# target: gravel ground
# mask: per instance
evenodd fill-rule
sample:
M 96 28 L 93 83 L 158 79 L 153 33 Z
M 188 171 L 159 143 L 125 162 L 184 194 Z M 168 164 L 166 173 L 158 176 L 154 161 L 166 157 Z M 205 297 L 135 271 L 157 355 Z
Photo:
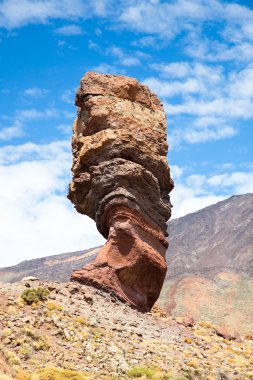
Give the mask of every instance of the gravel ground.
M 28 280 L 13 284 L 0 284 L 0 372 L 16 379 L 34 379 L 28 375 L 40 369 L 52 367 L 63 368 L 85 373 L 83 379 L 124 379 L 133 378 L 141 367 L 144 371 L 138 377 L 144 379 L 175 379 L 178 375 L 182 379 L 222 380 L 231 379 L 253 379 L 253 339 L 251 335 L 246 338 L 234 337 L 230 340 L 218 335 L 217 330 L 212 324 L 205 321 L 195 324 L 191 321 L 176 321 L 166 315 L 157 307 L 150 313 L 140 313 L 124 304 L 108 293 L 87 286 L 71 283 L 42 282 Z M 25 304 L 20 297 L 24 290 L 39 287 L 47 289 L 49 294 L 46 300 L 30 305 Z M 190 325 L 186 328 L 183 324 Z

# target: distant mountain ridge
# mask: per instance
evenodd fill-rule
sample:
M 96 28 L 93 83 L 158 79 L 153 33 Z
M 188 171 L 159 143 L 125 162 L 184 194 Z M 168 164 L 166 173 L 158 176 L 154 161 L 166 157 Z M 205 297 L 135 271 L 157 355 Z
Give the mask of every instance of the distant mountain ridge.
M 239 325 L 241 330 L 246 333 L 253 330 L 253 317 L 252 313 L 253 295 L 253 193 L 243 195 L 237 195 L 193 213 L 169 222 L 169 235 L 170 245 L 166 256 L 168 269 L 163 288 L 158 303 L 162 307 L 173 317 L 188 316 L 192 317 L 196 320 L 209 320 L 217 325 L 223 325 L 236 330 Z M 27 276 L 34 276 L 45 281 L 57 281 L 64 282 L 68 281 L 73 270 L 80 268 L 93 260 L 96 256 L 100 247 L 93 249 L 57 255 L 26 261 L 12 267 L 0 269 L 0 282 L 15 282 Z
M 39 278 L 45 281 L 50 281 L 53 279 L 60 282 L 65 282 L 69 281 L 71 273 L 75 269 L 91 262 L 96 256 L 100 247 L 85 250 L 48 256 L 41 258 L 29 260 L 24 261 L 14 266 L 7 267 L 0 269 L 0 281 L 5 282 L 15 282 L 20 280 L 24 277 L 30 276 L 34 276 Z
M 172 219 L 169 223 L 169 237 L 170 245 L 166 256 L 168 267 L 167 278 L 171 279 L 184 274 L 203 274 L 211 276 L 222 269 L 231 270 L 237 273 L 253 276 L 253 193 L 243 195 L 236 195 L 200 210 L 177 219 Z M 23 277 L 29 275 L 37 276 L 43 280 L 68 281 L 73 270 L 89 263 L 95 258 L 100 247 L 80 251 L 60 254 L 24 261 L 14 266 L 4 268 L 0 268 L 0 282 L 17 281 Z

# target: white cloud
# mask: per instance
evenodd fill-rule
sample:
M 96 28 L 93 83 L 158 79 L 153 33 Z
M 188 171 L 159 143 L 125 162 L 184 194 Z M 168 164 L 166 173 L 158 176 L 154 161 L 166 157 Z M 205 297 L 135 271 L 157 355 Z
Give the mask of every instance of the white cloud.
M 5 127 L 0 130 L 0 140 L 2 140 L 6 141 L 11 139 L 15 137 L 19 137 L 23 136 L 24 132 L 23 131 L 23 125 L 19 120 L 15 120 L 12 126 L 8 127 Z
M 51 157 L 59 157 L 64 151 L 64 158 L 66 161 L 66 155 L 70 150 L 70 141 L 58 141 L 45 145 L 40 145 L 30 142 L 20 145 L 7 145 L 0 148 L 0 164 L 5 166 L 7 165 L 14 164 L 20 161 L 26 161 L 24 162 L 35 160 L 35 161 L 44 160 L 50 160 Z
M 171 174 L 171 175 L 174 180 L 180 178 L 182 175 L 184 170 L 183 168 L 178 166 L 179 165 L 172 165 L 170 166 Z
M 112 5 L 110 0 L 93 0 L 93 1 L 77 0 L 3 0 L 0 5 L 0 26 L 9 29 L 18 28 L 30 24 L 44 24 L 49 22 L 50 20 L 55 19 L 70 20 L 70 21 L 89 18 L 93 16 L 104 17 L 110 12 L 115 9 Z
M 177 95 L 186 96 L 189 94 L 201 95 L 201 99 L 211 99 L 219 95 L 223 86 L 225 80 L 222 68 L 218 65 L 214 66 L 201 64 L 196 62 L 190 64 L 186 62 L 173 62 L 169 64 L 164 63 L 156 64 L 152 64 L 151 67 L 157 71 L 161 77 L 165 77 L 167 79 L 160 79 L 153 77 L 145 79 L 145 83 L 149 86 L 161 97 L 172 97 Z
M 208 179 L 207 182 L 210 186 L 217 186 L 225 188 L 234 188 L 235 192 L 238 193 L 246 193 L 253 192 L 253 173 L 249 172 L 248 173 L 244 172 L 234 172 L 232 173 L 227 173 L 213 176 Z
M 162 78 L 150 77 L 143 81 L 159 96 L 164 99 L 163 103 L 168 116 L 168 124 L 172 124 L 168 139 L 173 149 L 178 148 L 183 144 L 194 144 L 215 141 L 236 136 L 239 132 L 239 126 L 234 124 L 236 120 L 247 119 L 253 117 L 253 100 L 250 98 L 253 93 L 252 80 L 253 78 L 251 66 L 239 72 L 232 72 L 225 73 L 220 65 L 206 65 L 195 62 L 190 63 L 180 62 L 153 64 L 152 67 L 156 70 Z
M 28 88 L 24 90 L 23 95 L 26 95 L 24 96 L 34 98 L 36 99 L 46 97 L 44 96 L 48 95 L 49 91 L 45 89 L 36 87 L 32 87 L 34 88 Z
M 30 0 L 4 0 L 0 6 L 0 26 L 8 28 L 16 28 L 31 23 L 39 23 L 43 24 L 48 22 L 49 19 L 57 18 L 64 19 L 72 19 L 78 18 L 83 15 L 86 9 L 82 0 L 46 0 L 44 1 L 40 0 L 36 1 Z
M 172 202 L 173 206 L 172 213 L 172 218 L 178 218 L 194 212 L 198 211 L 203 208 L 211 205 L 223 200 L 227 198 L 227 196 L 217 196 L 213 195 L 201 196 L 192 197 L 188 195 L 187 189 L 183 189 L 186 191 L 181 190 L 181 196 L 180 198 L 175 195 L 174 197 L 172 194 Z
M 253 11 L 248 7 L 238 4 L 217 0 L 184 0 L 164 1 L 142 0 L 133 1 L 99 0 L 88 1 L 82 0 L 34 0 L 3 0 L 0 6 L 0 26 L 11 29 L 16 28 L 32 23 L 44 24 L 53 19 L 58 19 L 72 21 L 82 20 L 95 16 L 105 18 L 117 28 L 122 28 L 146 34 L 134 43 L 140 46 L 150 46 L 157 47 L 157 38 L 160 44 L 181 34 L 185 39 L 188 34 L 188 53 L 198 58 L 215 61 L 232 60 L 251 60 L 253 52 L 251 43 L 253 36 Z M 204 34 L 204 27 L 207 22 L 210 26 L 215 25 L 223 42 L 217 43 Z M 60 27 L 58 32 L 69 34 L 81 34 L 81 28 L 75 24 Z
M 153 77 L 149 78 L 147 78 L 143 83 L 150 87 L 150 89 L 161 97 L 172 97 L 176 95 L 200 93 L 204 91 L 204 89 L 199 82 L 195 79 L 187 79 L 187 80 L 183 82 L 177 81 L 166 82 Z
M 206 1 L 202 0 L 180 0 L 161 2 L 154 2 L 146 0 L 140 0 L 133 3 L 127 4 L 121 8 L 121 13 L 119 19 L 125 28 L 142 33 L 148 34 L 134 43 L 140 46 L 150 46 L 154 47 L 158 44 L 157 38 L 167 42 L 181 34 L 184 39 L 186 52 L 191 56 L 206 61 L 218 62 L 227 61 L 251 62 L 253 55 L 252 38 L 253 40 L 253 11 L 248 7 L 230 2 L 215 0 Z M 206 32 L 206 27 L 207 22 L 210 27 L 214 26 L 219 35 L 219 39 L 210 37 Z
M 197 118 L 186 119 L 182 118 L 181 122 L 182 126 L 178 125 L 172 129 L 168 135 L 168 140 L 172 149 L 179 149 L 183 143 L 189 144 L 193 144 L 209 142 L 220 140 L 233 137 L 239 133 L 238 129 L 232 126 L 226 124 L 226 120 L 218 117 L 201 117 Z
M 230 119 L 234 119 L 238 118 L 245 119 L 249 118 L 253 116 L 253 102 L 249 99 L 237 99 L 225 98 L 217 98 L 210 101 L 203 101 L 195 99 L 190 99 L 186 102 L 182 104 L 171 104 L 165 103 L 165 107 L 168 114 L 173 115 L 179 115 L 179 114 L 200 116 L 203 117 L 210 116 L 221 117 Z
M 69 124 L 61 124 L 57 126 L 57 129 L 65 135 L 70 135 L 72 131 L 72 127 L 71 123 Z
M 64 91 L 63 92 L 61 96 L 61 100 L 66 103 L 73 105 L 74 104 L 75 96 L 75 91 L 77 90 L 73 89 L 68 89 Z
M 183 139 L 187 142 L 191 144 L 202 142 L 210 141 L 214 141 L 226 138 L 235 136 L 237 134 L 237 130 L 234 127 L 218 125 L 218 126 L 209 127 L 205 127 L 200 129 L 193 129 L 189 128 L 183 131 Z
M 171 194 L 171 200 L 173 205 L 172 216 L 174 218 L 180 217 L 192 212 L 198 211 L 200 209 L 222 200 L 233 195 L 237 194 L 253 193 L 253 171 L 236 171 L 230 173 L 226 172 L 221 174 L 216 174 L 209 176 L 201 174 L 194 174 L 177 177 L 174 177 L 175 183 L 175 188 Z M 184 170 L 186 174 L 188 168 Z
M 99 45 L 91 40 L 89 40 L 88 43 L 88 48 L 93 50 L 100 54 L 104 53 L 103 52 L 103 51 Z
M 191 55 L 196 57 L 215 62 L 220 61 L 228 61 L 235 60 L 233 61 L 251 62 L 253 57 L 253 47 L 251 43 L 245 42 L 240 43 L 232 46 L 221 43 L 216 42 L 210 45 L 211 49 L 203 55 L 194 53 L 194 48 Z
M 57 109 L 53 108 L 46 108 L 43 110 L 39 110 L 32 108 L 34 109 L 25 109 L 17 110 L 16 112 L 16 116 L 19 120 L 24 121 L 36 120 L 40 119 L 49 118 L 57 118 L 59 115 L 59 113 Z
M 141 64 L 140 59 L 131 55 L 127 54 L 120 48 L 116 46 L 112 46 L 112 47 L 108 49 L 108 54 L 109 54 L 118 58 L 120 64 L 124 66 L 137 66 Z
M 143 47 L 149 47 L 158 48 L 159 45 L 160 47 L 161 41 L 159 41 L 159 44 L 157 38 L 153 36 L 145 36 L 137 40 L 132 42 L 133 47 L 134 46 Z
M 108 0 L 92 0 L 92 2 L 94 9 L 96 15 L 99 16 L 103 17 L 107 15 L 108 10 L 108 6 L 109 8 L 111 2 Z
M 113 75 L 121 74 L 125 74 L 125 71 L 121 68 L 116 67 L 116 66 L 105 63 L 102 63 L 98 65 L 93 67 L 92 70 L 99 73 L 110 74 L 115 74 Z
M 172 218 L 177 218 L 199 210 L 212 204 L 224 199 L 230 195 L 222 194 L 222 190 L 218 195 L 213 192 L 206 189 L 206 177 L 198 174 L 178 178 L 174 178 L 175 182 L 175 187 L 171 194 L 171 201 L 173 206 L 172 213 Z
M 235 98 L 253 98 L 253 67 L 249 66 L 239 72 L 233 72 L 230 74 L 229 83 L 227 89 L 228 94 L 232 97 Z
M 83 34 L 84 32 L 80 26 L 73 24 L 71 25 L 66 25 L 58 28 L 53 31 L 57 34 L 58 34 L 66 36 L 79 35 Z
M 99 245 L 104 241 L 97 231 L 94 222 L 86 216 L 82 216 L 77 213 L 66 198 L 67 186 L 70 179 L 71 156 L 69 141 L 58 141 L 47 145 L 37 145 L 32 143 L 16 146 L 7 146 L 0 149 L 0 180 L 3 185 L 0 190 L 0 211 L 1 215 L 0 224 L 1 233 L 0 240 L 0 267 L 10 265 L 23 260 L 58 253 L 78 250 Z
M 115 0 L 94 0 L 92 1 L 80 0 L 3 0 L 0 6 L 0 26 L 8 29 L 19 28 L 28 24 L 45 24 L 50 22 L 50 20 L 57 19 L 72 21 L 81 20 L 93 17 L 93 16 L 102 17 L 106 17 L 111 15 L 115 16 L 115 12 L 118 8 L 119 3 Z M 66 35 L 80 34 L 81 30 L 77 28 L 66 26 L 67 29 L 61 31 Z
M 200 20 L 209 18 L 208 7 L 202 5 L 201 1 L 181 0 L 176 0 L 178 1 L 167 3 L 169 2 L 164 3 L 149 1 L 139 1 L 132 5 L 128 6 L 123 9 L 119 19 L 125 26 L 133 30 L 150 34 L 157 34 L 165 37 L 168 39 L 173 38 L 175 35 L 183 30 L 187 30 L 190 24 L 195 21 L 199 22 Z
M 34 120 L 46 119 L 50 119 L 59 117 L 59 111 L 54 108 L 47 108 L 41 111 L 36 109 L 26 109 L 16 110 L 14 117 L 8 117 L 2 116 L 2 120 L 3 119 L 11 120 L 11 126 L 7 127 L 1 127 L 0 134 L 0 140 L 10 140 L 14 138 L 19 137 L 24 135 L 25 123 L 28 123 Z
M 152 63 L 151 68 L 161 72 L 161 74 L 170 78 L 183 78 L 190 74 L 191 70 L 189 63 L 185 62 L 171 62 L 173 63 L 165 64 L 153 64 Z
M 225 71 L 220 65 L 206 64 L 201 64 L 197 62 L 182 62 L 162 63 L 150 65 L 159 73 L 160 78 L 154 77 L 145 78 L 144 82 L 163 99 L 164 106 L 168 116 L 168 122 L 173 126 L 169 135 L 169 140 L 173 148 L 178 147 L 183 143 L 199 143 L 218 140 L 232 137 L 237 135 L 240 131 L 240 127 L 239 120 L 246 120 L 253 117 L 253 69 L 251 64 L 238 71 L 229 70 Z

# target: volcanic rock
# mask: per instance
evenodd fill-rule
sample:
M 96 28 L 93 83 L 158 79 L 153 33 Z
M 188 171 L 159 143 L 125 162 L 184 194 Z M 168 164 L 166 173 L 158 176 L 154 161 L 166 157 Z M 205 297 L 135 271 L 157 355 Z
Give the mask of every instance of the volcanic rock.
M 168 147 L 166 140 L 166 117 L 160 100 L 145 86 L 140 84 L 136 79 L 120 76 L 100 74 L 89 72 L 82 78 L 80 87 L 76 94 L 77 117 L 74 123 L 72 144 L 73 160 L 72 172 L 73 178 L 69 188 L 68 198 L 72 201 L 77 211 L 94 219 L 100 232 L 108 241 L 100 251 L 95 261 L 79 270 L 72 272 L 72 280 L 101 288 L 114 293 L 121 299 L 140 310 L 150 310 L 159 295 L 167 269 L 165 255 L 168 244 L 166 238 L 166 222 L 171 216 L 171 207 L 169 193 L 173 187 L 166 155 Z

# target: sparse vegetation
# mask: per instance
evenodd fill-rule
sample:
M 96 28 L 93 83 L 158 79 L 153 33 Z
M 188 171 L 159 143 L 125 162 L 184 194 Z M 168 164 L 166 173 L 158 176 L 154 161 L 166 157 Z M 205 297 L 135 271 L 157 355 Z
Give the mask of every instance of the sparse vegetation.
M 20 360 L 19 359 L 15 353 L 11 351 L 5 351 L 4 354 L 5 357 L 8 363 L 8 364 L 12 365 L 16 365 L 20 364 Z
M 31 288 L 27 289 L 22 292 L 21 297 L 24 302 L 29 305 L 36 304 L 41 301 L 45 301 L 50 293 L 47 289 L 38 287 L 40 288 Z
M 130 378 L 150 379 L 153 380 L 186 380 L 186 378 L 184 377 L 174 377 L 172 376 L 168 373 L 166 373 L 160 369 L 155 369 L 140 367 L 134 367 L 127 372 L 127 376 Z
M 17 377 L 18 380 L 88 380 L 87 374 L 79 372 L 60 368 L 45 368 L 43 369 L 38 371 L 32 374 L 26 375 L 23 373 L 19 374 Z
M 2 357 L 8 371 L 17 380 L 98 380 L 125 380 L 129 379 L 152 380 L 182 380 L 216 378 L 217 368 L 221 373 L 232 374 L 236 371 L 244 378 L 253 380 L 252 359 L 253 340 L 251 335 L 241 341 L 225 339 L 217 334 L 214 326 L 210 322 L 202 321 L 186 328 L 161 316 L 136 315 L 130 308 L 126 316 L 124 305 L 111 303 L 110 299 L 102 299 L 101 295 L 94 292 L 84 286 L 81 293 L 73 293 L 72 288 L 76 285 L 70 284 L 65 285 L 57 284 L 46 284 L 42 287 L 51 291 L 47 301 L 42 301 L 28 305 L 20 298 L 24 306 L 21 310 L 17 305 L 9 305 L 9 300 L 16 300 L 24 288 L 23 285 L 3 285 L 0 291 L 0 327 L 2 332 L 0 342 L 0 363 Z M 82 296 L 84 291 L 92 295 L 96 307 L 90 307 Z
M 127 372 L 127 375 L 131 378 L 142 378 L 144 376 L 148 379 L 152 379 L 153 376 L 155 372 L 154 370 L 147 368 L 139 367 L 135 367 L 131 369 Z
M 56 303 L 51 301 L 47 303 L 47 306 L 48 310 L 52 311 L 55 310 L 62 311 L 62 305 L 61 305 L 58 303 Z

